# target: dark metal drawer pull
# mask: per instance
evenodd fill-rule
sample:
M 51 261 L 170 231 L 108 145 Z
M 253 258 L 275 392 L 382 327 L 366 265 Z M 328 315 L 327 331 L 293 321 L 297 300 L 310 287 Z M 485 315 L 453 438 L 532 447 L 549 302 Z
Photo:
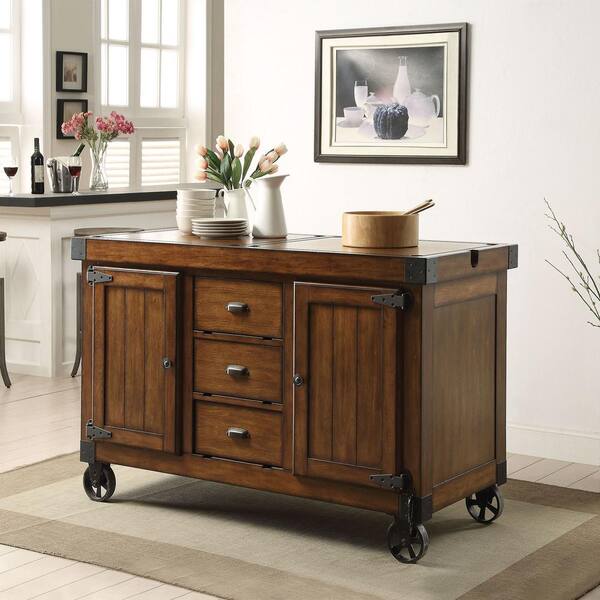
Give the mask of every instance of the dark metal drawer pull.
M 235 377 L 247 377 L 250 373 L 248 368 L 242 365 L 237 365 L 233 364 L 226 367 L 226 374 Z
M 227 311 L 231 313 L 239 313 L 248 312 L 249 308 L 248 304 L 241 302 L 229 302 L 226 306 Z
M 227 436 L 230 438 L 239 438 L 244 439 L 250 437 L 249 432 L 247 429 L 236 427 L 230 427 L 227 431 Z

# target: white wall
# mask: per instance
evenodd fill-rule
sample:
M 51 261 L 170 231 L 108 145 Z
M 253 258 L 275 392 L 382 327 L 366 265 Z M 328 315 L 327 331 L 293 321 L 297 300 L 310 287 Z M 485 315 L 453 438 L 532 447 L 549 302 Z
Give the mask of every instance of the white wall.
M 600 80 L 597 69 L 597 25 L 600 19 L 600 4 L 595 0 L 453 0 L 421 0 L 417 2 L 345 0 L 341 2 L 261 0 L 260 8 L 246 0 L 227 0 L 225 7 L 225 134 L 246 143 L 251 134 L 260 134 L 267 145 L 285 139 L 291 151 L 280 163 L 292 175 L 285 184 L 286 209 L 290 230 L 340 234 L 342 211 L 350 209 L 396 209 L 431 196 L 439 205 L 422 218 L 422 238 L 512 242 L 520 244 L 520 267 L 509 273 L 508 390 L 509 451 L 600 464 L 600 331 L 586 324 L 587 314 L 564 282 L 544 262 L 545 257 L 560 260 L 560 242 L 546 227 L 543 198 L 549 198 L 593 263 L 600 240 L 600 118 Z M 314 30 L 324 29 L 459 22 L 471 23 L 469 166 L 329 165 L 313 163 Z
M 96 57 L 96 13 L 94 0 L 45 0 L 45 30 L 46 34 L 45 55 L 45 70 L 48 75 L 44 90 L 45 106 L 50 109 L 46 114 L 44 147 L 43 152 L 46 159 L 55 156 L 67 156 L 73 153 L 79 143 L 75 139 L 62 140 L 56 139 L 56 119 L 57 99 L 88 99 L 88 110 L 97 114 L 99 108 L 96 104 L 96 80 L 95 75 Z M 56 51 L 88 52 L 88 78 L 87 93 L 65 92 L 56 92 Z M 81 180 L 81 189 L 87 189 L 91 168 L 88 151 L 86 149 Z

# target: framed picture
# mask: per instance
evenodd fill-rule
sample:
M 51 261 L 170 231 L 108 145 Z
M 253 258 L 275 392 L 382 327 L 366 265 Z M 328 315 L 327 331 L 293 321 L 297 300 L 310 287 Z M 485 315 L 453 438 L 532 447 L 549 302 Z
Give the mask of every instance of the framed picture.
M 56 51 L 56 92 L 87 92 L 87 69 L 88 57 L 87 53 Z
M 67 121 L 75 114 L 81 112 L 87 112 L 88 108 L 88 99 L 57 99 L 56 126 L 56 135 L 57 139 L 74 139 L 74 135 L 66 135 L 62 133 L 61 127 L 63 122 Z
M 316 32 L 315 139 L 315 162 L 466 164 L 467 152 L 467 96 L 468 24 L 456 24 L 321 31 Z

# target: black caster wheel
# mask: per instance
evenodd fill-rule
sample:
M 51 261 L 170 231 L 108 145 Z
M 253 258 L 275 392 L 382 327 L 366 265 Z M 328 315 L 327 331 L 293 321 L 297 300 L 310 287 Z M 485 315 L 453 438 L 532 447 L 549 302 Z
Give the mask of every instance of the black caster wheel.
M 467 509 L 472 518 L 481 523 L 490 523 L 500 517 L 503 511 L 504 504 L 502 495 L 497 485 L 495 485 L 476 493 L 465 499 Z
M 83 475 L 83 486 L 87 495 L 92 501 L 99 502 L 106 502 L 111 498 L 116 488 L 116 478 L 111 466 L 107 464 L 100 463 L 88 466 Z
M 413 527 L 413 531 L 410 533 L 406 527 L 401 527 L 396 520 L 388 527 L 387 537 L 389 550 L 394 558 L 400 562 L 407 564 L 417 563 L 426 553 L 429 546 L 429 538 L 425 525 L 419 524 Z

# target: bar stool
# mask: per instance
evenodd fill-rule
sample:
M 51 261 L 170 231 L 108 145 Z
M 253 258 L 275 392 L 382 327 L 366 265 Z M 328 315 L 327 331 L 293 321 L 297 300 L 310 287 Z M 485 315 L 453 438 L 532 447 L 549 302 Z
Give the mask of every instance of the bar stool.
M 6 340 L 5 333 L 5 305 L 4 282 L 4 278 L 0 276 L 0 370 L 4 384 L 7 388 L 11 388 L 11 381 L 8 372 L 6 363 L 5 340 Z M 0 232 L 0 243 L 6 240 L 7 236 L 6 232 Z
M 71 377 L 76 377 L 81 363 L 82 353 L 82 278 L 81 271 L 77 272 L 76 287 L 76 355 L 71 373 Z M 74 237 L 84 237 L 113 234 L 122 233 L 136 233 L 143 230 L 139 228 L 121 227 L 91 227 L 87 228 L 76 228 L 73 233 Z

